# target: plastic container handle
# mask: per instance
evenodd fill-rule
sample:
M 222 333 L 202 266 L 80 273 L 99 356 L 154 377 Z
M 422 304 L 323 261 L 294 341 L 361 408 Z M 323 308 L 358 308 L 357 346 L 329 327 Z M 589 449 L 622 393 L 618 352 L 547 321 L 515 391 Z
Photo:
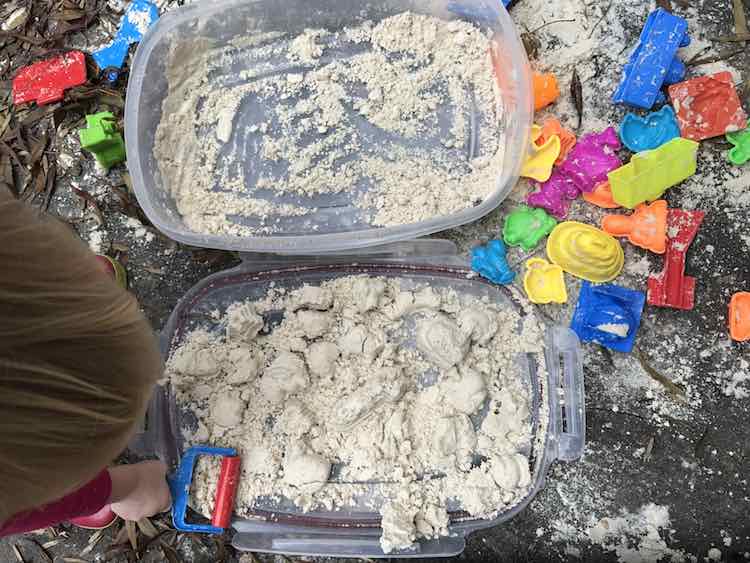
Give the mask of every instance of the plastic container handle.
M 555 417 L 557 440 L 557 458 L 563 461 L 573 461 L 579 459 L 583 454 L 585 443 L 585 400 L 582 363 L 579 340 L 574 332 L 567 327 L 555 326 L 548 329 L 545 353 L 548 369 L 557 375 L 557 389 L 550 389 L 551 399 L 551 417 Z
M 237 459 L 237 471 L 239 471 L 239 459 L 236 450 L 232 448 L 219 448 L 203 446 L 190 447 L 185 453 L 175 474 L 168 480 L 173 498 L 172 516 L 175 528 L 181 531 L 197 533 L 220 534 L 224 533 L 224 527 L 219 527 L 215 525 L 187 523 L 185 519 L 191 484 L 195 465 L 198 457 L 202 455 L 219 456 L 224 456 Z M 217 501 L 222 494 L 222 513 L 218 514 L 216 505 L 212 518 L 212 522 L 217 522 L 217 516 L 224 518 L 224 514 L 227 510 L 226 495 L 233 489 L 227 484 L 218 483 L 217 492 Z M 228 509 L 230 516 L 231 513 L 234 495 L 232 493 L 232 500 Z M 234 471 L 233 464 L 227 471 Z M 233 488 L 236 492 L 236 476 Z M 222 477 L 224 474 L 224 465 L 222 465 Z
M 451 557 L 459 554 L 465 549 L 465 540 L 463 536 L 450 536 L 432 540 L 418 540 L 412 549 L 396 553 L 385 554 L 380 544 L 380 527 L 358 534 L 349 529 L 342 535 L 335 530 L 313 530 L 309 528 L 297 527 L 280 532 L 265 522 L 254 523 L 247 521 L 235 522 L 234 527 L 237 531 L 232 540 L 232 546 L 239 551 L 283 554 L 293 556 L 322 557 L 400 558 Z

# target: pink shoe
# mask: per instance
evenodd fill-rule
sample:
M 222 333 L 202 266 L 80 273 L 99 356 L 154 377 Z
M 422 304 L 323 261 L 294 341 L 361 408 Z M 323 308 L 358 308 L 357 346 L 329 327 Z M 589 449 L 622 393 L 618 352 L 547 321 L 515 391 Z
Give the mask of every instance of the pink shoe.
M 112 525 L 117 520 L 117 516 L 111 509 L 111 505 L 107 504 L 102 509 L 95 513 L 87 516 L 78 517 L 70 519 L 70 523 L 80 528 L 97 530 L 106 528 Z

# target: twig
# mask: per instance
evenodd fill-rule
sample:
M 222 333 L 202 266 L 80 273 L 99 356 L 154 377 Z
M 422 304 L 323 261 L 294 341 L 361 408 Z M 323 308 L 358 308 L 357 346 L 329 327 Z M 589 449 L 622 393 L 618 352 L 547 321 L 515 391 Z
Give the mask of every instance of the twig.
M 726 42 L 741 42 L 750 41 L 750 30 L 748 30 L 746 15 L 745 14 L 743 0 L 733 0 L 734 35 L 724 36 L 716 38 L 715 41 Z
M 573 19 L 560 19 L 558 20 L 554 20 L 541 25 L 529 32 L 530 33 L 532 34 L 550 25 L 556 24 L 557 23 L 570 22 L 574 22 L 577 20 Z
M 635 349 L 635 355 L 644 371 L 652 378 L 661 384 L 673 397 L 676 400 L 683 403 L 687 403 L 684 390 L 679 386 L 653 368 L 648 361 L 643 353 L 640 349 Z
M 655 437 L 651 436 L 648 441 L 643 455 L 643 460 L 647 462 L 651 460 L 652 458 L 652 452 L 655 441 Z
M 0 30 L 0 37 L 8 37 L 16 39 L 38 46 L 43 46 L 46 42 L 46 41 L 34 38 L 31 38 L 27 36 L 7 31 Z
M 687 62 L 685 66 L 696 66 L 705 64 L 709 64 L 730 59 L 736 56 L 745 52 L 745 48 L 743 48 L 724 55 L 719 55 L 710 57 L 706 57 L 701 59 L 694 58 Z
M 594 32 L 600 24 L 606 17 L 611 9 L 611 8 L 613 4 L 614 3 L 610 2 L 601 17 L 600 17 L 592 28 L 590 33 L 589 34 L 588 38 L 592 37 Z

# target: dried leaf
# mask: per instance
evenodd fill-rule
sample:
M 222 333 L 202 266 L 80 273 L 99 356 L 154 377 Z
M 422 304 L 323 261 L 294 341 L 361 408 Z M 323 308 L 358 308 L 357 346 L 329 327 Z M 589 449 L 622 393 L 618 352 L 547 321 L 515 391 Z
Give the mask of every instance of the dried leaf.
M 103 225 L 105 221 L 102 213 L 97 202 L 93 196 L 87 192 L 80 189 L 72 185 L 71 188 L 76 195 L 80 198 L 83 199 L 86 204 L 89 205 L 94 212 L 97 219 L 99 225 Z
M 46 550 L 56 546 L 57 545 L 63 541 L 60 539 L 53 539 L 42 544 L 41 547 Z
M 735 28 L 735 34 L 738 36 L 747 36 L 750 32 L 747 25 L 747 21 L 744 4 L 743 0 L 733 0 L 733 13 Z
M 163 542 L 160 545 L 161 550 L 164 555 L 166 560 L 170 563 L 180 563 L 180 560 L 175 549 Z
M 641 350 L 636 350 L 636 356 L 643 369 L 648 375 L 661 384 L 674 399 L 685 404 L 687 401 L 684 389 L 682 388 L 667 377 L 657 371 L 648 361 L 646 357 Z
M 56 163 L 52 163 L 46 177 L 47 177 L 47 184 L 45 188 L 45 199 L 41 209 L 45 212 L 48 210 L 50 201 L 53 194 L 55 190 L 55 183 L 57 172 L 57 167 Z
M 671 13 L 672 12 L 672 8 L 671 1 L 669 0 L 656 0 L 656 6 L 663 9 L 664 10 Z
M 148 518 L 143 518 L 137 522 L 138 529 L 148 538 L 151 539 L 157 536 L 158 532 L 154 526 Z M 147 271 L 151 271 L 147 267 Z M 161 273 L 161 271 L 158 272 Z
M 42 156 L 44 151 L 46 148 L 49 141 L 49 137 L 47 132 L 45 131 L 42 135 L 36 142 L 32 143 L 30 155 L 30 165 L 33 166 L 38 163 Z
M 157 275 L 163 275 L 165 271 L 161 268 L 156 267 L 147 265 L 143 267 L 144 270 L 152 274 Z
M 82 559 L 73 557 L 63 557 L 62 560 L 65 563 L 88 563 L 88 562 Z
M 103 535 L 103 530 L 99 530 L 90 536 L 87 546 L 81 551 L 80 555 L 82 556 L 86 555 L 92 551 L 96 545 L 101 539 Z
M 82 10 L 74 9 L 66 9 L 59 13 L 55 13 L 50 15 L 50 19 L 58 21 L 73 21 L 78 20 L 86 16 L 86 12 Z
M 529 59 L 533 59 L 537 58 L 538 52 L 541 46 L 541 44 L 539 40 L 534 33 L 529 32 L 525 32 L 521 34 L 521 39 L 526 52 Z
M 582 85 L 576 69 L 574 68 L 571 80 L 570 91 L 578 117 L 577 129 L 580 129 L 582 120 L 583 106 Z
M 46 175 L 42 172 L 40 168 L 36 168 L 36 172 L 32 173 L 33 181 L 33 193 L 29 196 L 33 198 L 36 195 L 44 192 L 47 185 L 47 179 Z
M 137 536 L 136 523 L 133 521 L 126 521 L 125 526 L 127 531 L 127 535 L 131 545 L 132 549 L 137 552 L 138 550 L 138 540 Z
M 18 562 L 19 563 L 25 563 L 25 561 L 18 547 L 14 544 L 13 546 L 12 544 L 12 549 L 16 558 Z
M 652 457 L 652 453 L 655 441 L 655 436 L 651 436 L 645 448 L 643 456 L 643 460 L 646 462 L 651 461 Z
M 10 155 L 5 152 L 0 151 L 0 185 L 4 186 L 18 196 L 18 192 L 15 184 L 11 159 Z

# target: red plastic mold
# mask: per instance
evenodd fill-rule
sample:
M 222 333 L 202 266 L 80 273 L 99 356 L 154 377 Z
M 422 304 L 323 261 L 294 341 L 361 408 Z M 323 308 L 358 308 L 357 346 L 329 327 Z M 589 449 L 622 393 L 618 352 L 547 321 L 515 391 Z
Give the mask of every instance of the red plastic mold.
M 675 112 L 682 137 L 697 141 L 744 129 L 747 124 L 747 116 L 742 107 L 730 73 L 726 71 L 699 77 L 672 85 L 668 90 Z
M 647 300 L 648 304 L 661 307 L 669 307 L 686 310 L 692 309 L 694 305 L 695 278 L 684 275 L 687 250 L 694 239 L 705 215 L 703 211 L 687 211 L 676 209 L 669 209 L 667 222 L 668 226 L 667 232 L 669 237 L 666 250 L 664 270 L 659 274 L 650 276 L 648 280 L 648 293 Z
M 85 56 L 81 51 L 72 51 L 53 58 L 22 68 L 14 79 L 12 85 L 14 104 L 21 104 L 36 101 L 38 105 L 43 105 L 57 102 L 63 99 L 65 90 L 85 83 L 87 79 Z

